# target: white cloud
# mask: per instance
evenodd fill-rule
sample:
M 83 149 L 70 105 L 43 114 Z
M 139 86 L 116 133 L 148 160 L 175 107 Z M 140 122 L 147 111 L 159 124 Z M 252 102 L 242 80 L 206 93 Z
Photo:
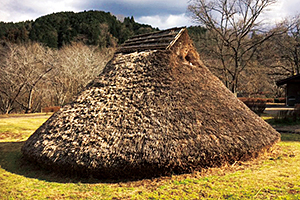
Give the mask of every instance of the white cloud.
M 55 12 L 66 11 L 77 11 L 76 7 L 74 6 L 76 5 L 78 1 L 67 0 L 61 1 L 63 0 L 46 0 L 42 1 L 38 0 L 33 0 L 29 1 L 25 0 L 17 0 L 13 1 L 9 0 L 1 0 L 0 7 L 0 21 L 11 21 L 15 22 L 29 20 L 34 19 L 41 16 Z
M 144 15 L 152 16 L 157 15 L 177 15 L 181 13 L 185 12 L 188 4 L 187 0 L 185 0 L 174 2 L 174 0 L 107 0 L 87 0 L 83 1 L 79 0 L 0 0 L 0 21 L 11 21 L 15 22 L 28 20 L 35 19 L 38 17 L 56 12 L 65 11 L 72 11 L 76 12 L 86 10 L 101 10 L 109 12 L 116 14 L 122 14 L 126 16 L 133 16 L 138 19 Z
M 140 23 L 146 24 L 150 24 L 154 27 L 157 27 L 161 29 L 165 29 L 174 27 L 189 26 L 192 24 L 191 21 L 191 19 L 184 14 L 179 14 L 181 15 L 175 15 L 161 16 L 157 15 L 153 16 L 144 16 L 137 19 L 135 20 L 138 21 Z
M 299 7 L 300 1 L 298 0 L 278 0 L 275 4 L 271 5 L 265 13 L 263 14 L 263 18 L 265 18 L 267 22 L 271 23 L 272 24 L 280 23 L 283 20 L 287 18 L 292 17 L 298 14 L 300 14 L 298 9 Z

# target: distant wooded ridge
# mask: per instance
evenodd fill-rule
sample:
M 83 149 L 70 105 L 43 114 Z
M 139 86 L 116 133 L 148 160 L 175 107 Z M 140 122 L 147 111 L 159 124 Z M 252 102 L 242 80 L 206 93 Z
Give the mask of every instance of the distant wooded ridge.
M 134 35 L 146 33 L 159 30 L 148 25 L 136 23 L 133 17 L 125 17 L 122 23 L 116 17 L 108 12 L 98 11 L 85 11 L 80 13 L 68 12 L 62 12 L 46 15 L 36 19 L 35 21 L 29 21 L 14 23 L 10 23 L 0 22 L 0 40 L 3 40 L 15 43 L 19 43 L 33 41 L 42 43 L 51 48 L 59 48 L 66 44 L 69 44 L 73 42 L 82 42 L 89 45 L 98 45 L 101 47 L 109 47 L 114 46 L 118 43 L 123 43 L 125 40 Z
M 74 42 L 82 42 L 88 45 L 96 45 L 102 47 L 113 47 L 118 44 L 122 44 L 126 40 L 132 36 L 140 34 L 147 33 L 159 30 L 158 28 L 153 28 L 152 26 L 135 22 L 134 17 L 125 17 L 122 23 L 117 17 L 108 12 L 100 11 L 85 11 L 76 13 L 72 12 L 60 12 L 47 15 L 40 17 L 35 20 L 15 23 L 0 22 L 0 39 L 14 43 L 22 43 L 32 41 L 41 43 L 52 48 L 60 48 L 65 45 Z M 205 28 L 197 27 L 191 27 L 193 33 L 201 32 Z

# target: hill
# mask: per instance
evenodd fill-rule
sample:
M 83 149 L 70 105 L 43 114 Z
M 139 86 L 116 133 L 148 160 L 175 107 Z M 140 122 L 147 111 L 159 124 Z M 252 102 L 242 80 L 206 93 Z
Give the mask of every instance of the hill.
M 14 23 L 10 23 L 0 22 L 0 40 L 4 40 L 16 43 L 20 43 L 32 41 L 36 41 L 44 44 L 47 46 L 54 48 L 59 48 L 66 44 L 70 44 L 72 42 L 76 42 L 81 41 L 86 44 L 93 45 L 98 45 L 101 47 L 105 47 L 114 46 L 118 43 L 123 43 L 125 40 L 134 35 L 151 32 L 157 30 L 149 25 L 136 23 L 133 17 L 126 17 L 123 22 L 119 21 L 115 16 L 108 12 L 98 11 L 86 11 L 78 13 L 68 12 L 62 12 L 46 15 L 36 19 L 35 21 L 29 21 Z

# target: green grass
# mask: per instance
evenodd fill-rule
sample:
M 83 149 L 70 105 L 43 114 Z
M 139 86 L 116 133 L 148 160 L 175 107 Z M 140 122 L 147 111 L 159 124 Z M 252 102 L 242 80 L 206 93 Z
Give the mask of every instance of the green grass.
M 270 124 L 272 125 L 281 126 L 287 126 L 298 125 L 300 124 L 300 120 L 299 119 L 295 120 L 290 118 L 281 119 L 272 118 L 265 120 L 266 121 Z
M 29 115 L 10 115 L 9 117 L 5 117 L 5 115 L 0 116 L 0 141 L 23 141 L 27 139 L 38 127 L 48 119 L 50 115 L 46 114 L 35 115 L 31 114 Z
M 294 134 L 282 134 L 282 140 L 276 148 L 273 153 L 262 155 L 262 157 L 248 162 L 238 162 L 231 166 L 226 166 L 216 169 L 208 169 L 201 172 L 197 172 L 190 174 L 133 181 L 125 180 L 100 180 L 92 178 L 82 179 L 84 178 L 62 176 L 42 169 L 38 166 L 32 164 L 22 160 L 21 149 L 24 140 L 39 126 L 45 121 L 49 116 L 9 118 L 0 118 L 0 156 L 0 199 L 300 199 L 300 135 Z
M 299 125 L 300 123 L 300 116 L 298 112 L 296 113 L 289 113 L 285 111 L 283 111 L 281 112 L 275 116 L 266 115 L 262 116 L 262 120 L 263 119 L 268 122 L 268 123 L 272 125 L 276 125 L 277 127 L 282 126 L 286 126 Z

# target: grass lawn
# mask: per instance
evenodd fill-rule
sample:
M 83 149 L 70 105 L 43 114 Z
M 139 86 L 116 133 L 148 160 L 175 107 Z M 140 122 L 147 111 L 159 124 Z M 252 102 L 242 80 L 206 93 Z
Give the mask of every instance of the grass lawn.
M 138 180 L 100 180 L 92 178 L 82 179 L 84 178 L 62 176 L 42 169 L 21 159 L 22 155 L 20 150 L 24 142 L 50 115 L 26 116 L 22 115 L 8 118 L 4 117 L 0 117 L 0 199 L 202 199 L 300 199 L 300 135 L 294 134 L 282 134 L 282 141 L 276 147 L 273 153 L 262 155 L 262 157 L 248 162 L 236 163 L 231 166 L 226 166 L 216 169 L 208 169 L 192 174 L 177 175 L 152 179 Z

